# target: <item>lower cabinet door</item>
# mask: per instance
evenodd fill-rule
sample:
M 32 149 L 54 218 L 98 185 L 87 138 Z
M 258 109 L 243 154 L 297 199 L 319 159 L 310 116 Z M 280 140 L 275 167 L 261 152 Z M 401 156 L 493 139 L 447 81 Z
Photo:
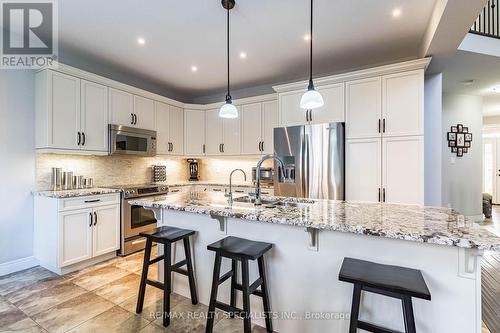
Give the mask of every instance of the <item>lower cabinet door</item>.
M 92 209 L 82 209 L 80 210 L 76 210 L 61 212 L 59 215 L 59 256 L 58 260 L 60 268 L 66 266 L 88 259 L 92 258 Z
M 423 136 L 410 136 L 408 137 L 395 137 L 383 138 L 382 142 L 383 160 L 383 187 L 385 191 L 385 201 L 391 203 L 424 205 L 424 141 Z
M 99 207 L 93 209 L 93 257 L 111 252 L 119 249 L 120 243 L 120 214 L 119 205 L 111 205 L 107 206 Z
M 369 139 L 350 139 L 346 140 L 346 147 L 345 151 L 346 157 L 346 175 L 345 179 L 346 183 L 346 200 L 353 201 L 364 201 L 377 202 L 381 200 L 381 145 L 381 138 L 371 138 Z

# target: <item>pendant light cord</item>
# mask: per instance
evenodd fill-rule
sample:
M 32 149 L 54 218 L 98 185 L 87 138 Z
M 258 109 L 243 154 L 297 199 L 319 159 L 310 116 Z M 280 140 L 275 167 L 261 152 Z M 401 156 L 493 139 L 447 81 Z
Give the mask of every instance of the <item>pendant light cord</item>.
M 310 3 L 310 81 L 312 81 L 312 73 L 313 59 L 312 61 L 313 53 L 313 0 L 311 0 Z
M 227 90 L 226 101 L 229 99 L 231 99 L 230 94 L 230 58 L 229 60 L 230 54 L 229 56 L 230 50 L 230 45 L 229 47 L 230 39 L 229 41 L 230 35 L 230 29 L 229 24 L 230 26 L 229 19 L 229 13 L 230 9 L 228 7 L 227 12 Z

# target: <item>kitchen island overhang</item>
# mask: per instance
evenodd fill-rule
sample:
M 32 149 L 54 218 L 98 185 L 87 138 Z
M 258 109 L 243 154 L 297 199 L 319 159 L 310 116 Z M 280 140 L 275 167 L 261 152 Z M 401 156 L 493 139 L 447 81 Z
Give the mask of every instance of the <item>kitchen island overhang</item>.
M 481 287 L 480 260 L 483 250 L 499 250 L 500 239 L 478 227 L 452 210 L 402 205 L 316 200 L 314 204 L 299 207 L 281 206 L 256 208 L 251 205 L 236 204 L 229 208 L 221 194 L 199 193 L 193 198 L 192 194 L 185 193 L 132 201 L 154 210 L 160 225 L 169 225 L 198 231 L 192 242 L 197 284 L 201 303 L 208 304 L 214 257 L 207 249 L 207 245 L 228 235 L 274 243 L 274 247 L 266 258 L 271 302 L 276 332 L 343 332 L 348 330 L 352 285 L 338 281 L 337 277 L 343 258 L 350 257 L 421 270 L 432 294 L 432 301 L 413 299 L 418 332 L 481 332 Z M 362 298 L 361 319 L 398 330 L 404 330 L 400 302 L 394 299 L 365 293 Z M 173 291 L 186 296 L 190 294 L 185 277 L 174 276 Z M 255 315 L 262 311 L 261 299 L 252 297 L 251 308 Z M 229 301 L 229 287 L 220 286 L 219 300 Z M 257 269 L 255 263 L 251 268 L 251 278 L 257 278 Z M 178 260 L 183 259 L 182 248 L 174 252 Z M 231 268 L 229 262 L 223 261 L 223 273 Z M 257 314 L 254 323 L 263 325 L 264 321 Z

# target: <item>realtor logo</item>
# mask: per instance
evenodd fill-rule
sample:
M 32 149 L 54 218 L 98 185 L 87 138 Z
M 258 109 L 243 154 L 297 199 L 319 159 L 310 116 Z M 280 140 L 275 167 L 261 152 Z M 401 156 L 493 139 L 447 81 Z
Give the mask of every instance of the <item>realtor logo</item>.
M 29 2 L 15 1 L 0 1 L 1 7 L 1 23 L 2 29 L 1 40 L 1 68 L 22 69 L 30 69 L 39 68 L 52 65 L 54 59 L 56 59 L 57 51 L 57 17 L 56 4 L 50 0 L 41 1 L 33 0 Z

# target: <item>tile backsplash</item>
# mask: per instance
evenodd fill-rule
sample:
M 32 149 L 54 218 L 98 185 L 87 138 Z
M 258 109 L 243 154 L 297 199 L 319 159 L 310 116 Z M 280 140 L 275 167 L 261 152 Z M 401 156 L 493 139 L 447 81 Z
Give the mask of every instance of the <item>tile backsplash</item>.
M 44 154 L 36 154 L 36 190 L 48 190 L 51 186 L 51 167 L 61 167 L 65 171 L 71 171 L 76 175 L 94 178 L 94 186 L 98 187 L 125 184 L 143 184 L 152 182 L 152 164 L 166 165 L 167 183 L 186 181 L 188 177 L 188 168 L 186 158 L 161 156 L 151 157 L 127 156 L 94 156 L 78 155 Z M 251 169 L 258 163 L 258 158 L 204 158 L 200 159 L 200 181 L 228 182 L 230 172 L 236 168 L 242 168 L 247 174 L 247 181 L 251 183 Z M 243 175 L 235 175 L 233 179 L 237 182 L 243 182 Z M 265 166 L 272 166 L 272 161 L 266 161 Z

